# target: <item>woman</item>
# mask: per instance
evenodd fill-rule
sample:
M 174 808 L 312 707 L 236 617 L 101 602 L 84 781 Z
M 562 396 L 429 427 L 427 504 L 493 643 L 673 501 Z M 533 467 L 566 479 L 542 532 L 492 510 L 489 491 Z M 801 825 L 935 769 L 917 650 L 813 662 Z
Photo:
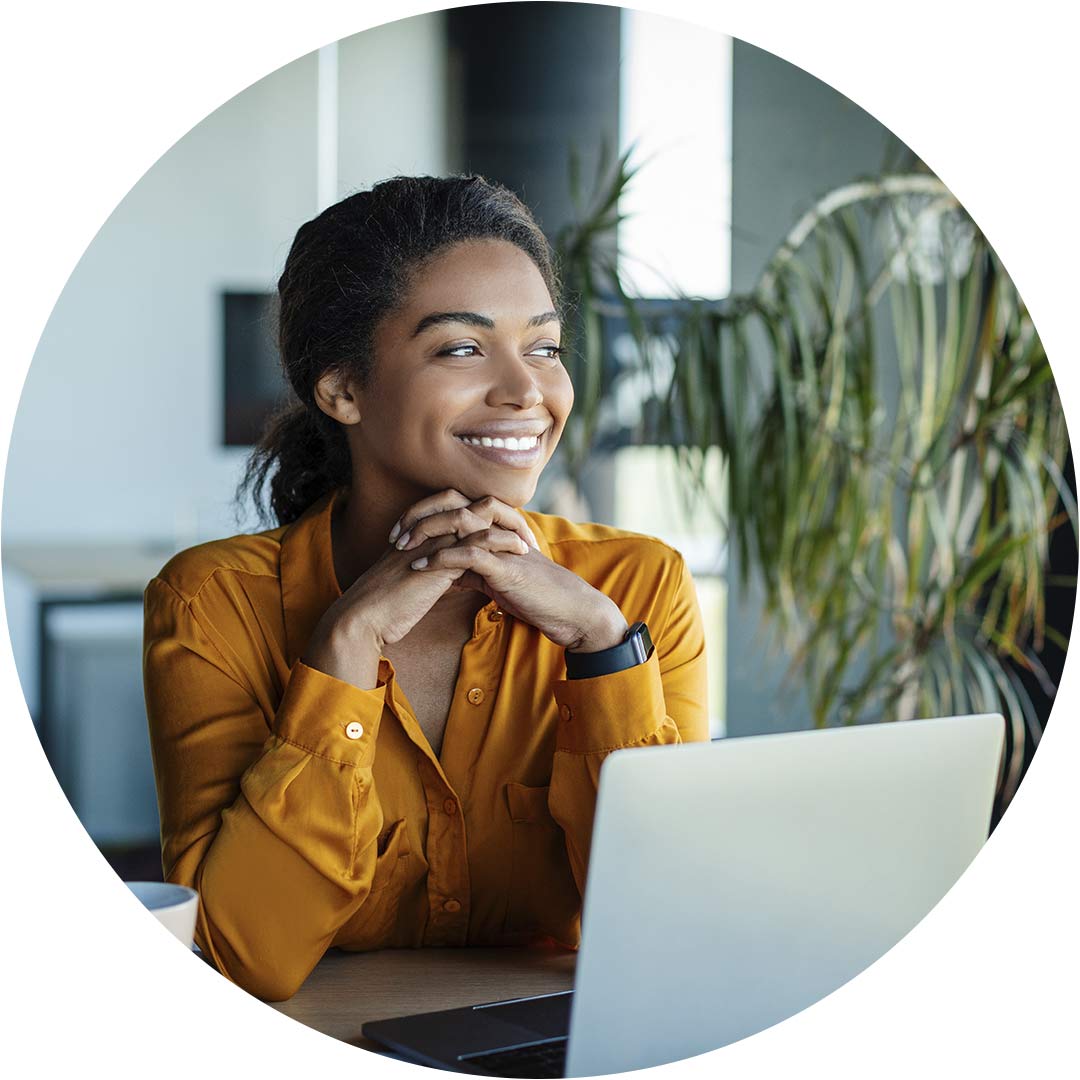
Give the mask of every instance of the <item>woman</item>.
M 550 941 L 576 948 L 599 768 L 613 748 L 706 739 L 704 633 L 691 579 L 679 553 L 654 538 L 523 510 L 558 442 L 574 398 L 560 355 L 559 287 L 546 240 L 524 205 L 509 190 L 475 177 L 394 177 L 331 207 L 299 229 L 281 277 L 279 343 L 285 372 L 298 401 L 269 426 L 240 489 L 259 496 L 268 477 L 277 528 L 195 546 L 172 558 L 145 590 L 144 677 L 160 811 L 165 879 L 197 888 L 201 900 L 195 941 L 222 973 L 257 996 L 276 1001 L 292 995 L 330 945 L 353 949 Z

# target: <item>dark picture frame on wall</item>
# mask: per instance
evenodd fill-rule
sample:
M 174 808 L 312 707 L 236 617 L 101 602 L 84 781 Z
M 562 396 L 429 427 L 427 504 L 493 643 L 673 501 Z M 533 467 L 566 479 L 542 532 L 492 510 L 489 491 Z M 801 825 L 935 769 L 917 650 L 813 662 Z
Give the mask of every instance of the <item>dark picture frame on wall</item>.
M 275 294 L 269 292 L 224 290 L 220 295 L 221 308 L 223 397 L 222 440 L 225 446 L 250 447 L 257 442 L 267 418 L 286 400 L 287 394 L 274 339 L 275 313 L 274 306 Z

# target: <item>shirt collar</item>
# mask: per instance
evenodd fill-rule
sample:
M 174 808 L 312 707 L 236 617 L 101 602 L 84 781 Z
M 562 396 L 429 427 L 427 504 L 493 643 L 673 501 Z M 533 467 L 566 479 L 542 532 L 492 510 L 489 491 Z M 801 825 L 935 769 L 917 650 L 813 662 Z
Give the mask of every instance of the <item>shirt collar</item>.
M 287 663 L 291 667 L 305 647 L 318 621 L 332 603 L 341 595 L 334 568 L 331 535 L 331 517 L 334 506 L 344 489 L 338 487 L 311 504 L 286 530 L 281 540 L 280 569 Z
M 551 550 L 550 545 L 544 533 L 542 525 L 542 520 L 538 517 L 536 512 L 523 509 L 518 510 L 526 519 L 536 539 L 539 550 L 546 558 L 551 558 Z

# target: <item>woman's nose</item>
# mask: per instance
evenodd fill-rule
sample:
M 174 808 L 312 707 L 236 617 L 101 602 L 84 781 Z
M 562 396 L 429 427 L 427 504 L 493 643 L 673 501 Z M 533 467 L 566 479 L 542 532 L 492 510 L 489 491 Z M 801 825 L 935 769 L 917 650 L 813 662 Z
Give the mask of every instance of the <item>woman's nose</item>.
M 543 394 L 533 373 L 521 358 L 513 356 L 507 356 L 498 360 L 494 378 L 487 397 L 487 403 L 492 406 L 496 406 L 511 404 L 523 409 L 534 408 L 543 401 Z

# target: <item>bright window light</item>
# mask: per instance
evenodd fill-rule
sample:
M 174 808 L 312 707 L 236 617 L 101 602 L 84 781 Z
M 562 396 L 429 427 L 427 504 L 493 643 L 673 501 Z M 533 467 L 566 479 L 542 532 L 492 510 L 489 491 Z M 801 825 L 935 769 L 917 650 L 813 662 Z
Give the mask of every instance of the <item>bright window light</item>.
M 621 13 L 620 108 L 620 145 L 623 150 L 638 140 L 631 163 L 644 162 L 619 205 L 620 212 L 633 215 L 619 226 L 619 267 L 624 279 L 638 296 L 669 298 L 683 294 L 718 300 L 730 291 L 731 125 L 731 38 L 690 23 L 648 12 L 622 8 Z

